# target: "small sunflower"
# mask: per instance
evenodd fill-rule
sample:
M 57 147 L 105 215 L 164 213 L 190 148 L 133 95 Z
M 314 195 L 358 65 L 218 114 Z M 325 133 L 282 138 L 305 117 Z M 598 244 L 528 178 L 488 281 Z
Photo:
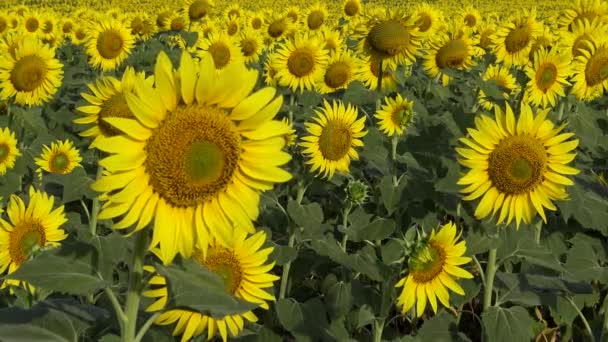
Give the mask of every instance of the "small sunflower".
M 283 38 L 287 36 L 290 32 L 294 30 L 295 25 L 290 19 L 283 15 L 274 13 L 267 16 L 265 21 L 264 30 L 267 36 L 269 42 L 273 42 L 278 41 Z
M 242 57 L 243 55 L 245 63 L 254 63 L 258 62 L 258 61 L 263 49 L 263 43 L 262 39 L 258 33 L 252 29 L 248 28 L 242 31 L 239 38 L 239 44 L 241 51 Z
M 229 36 L 233 37 L 238 36 L 238 35 L 242 28 L 241 19 L 238 17 L 233 16 L 224 23 L 224 32 Z
M 8 99 L 14 96 L 14 102 L 18 104 L 31 106 L 43 104 L 50 101 L 61 85 L 63 78 L 63 66 L 59 60 L 55 58 L 55 51 L 37 39 L 33 38 L 28 38 L 20 41 L 15 49 L 14 56 L 10 54 L 0 59 L 0 99 Z
M 545 26 L 540 34 L 534 38 L 531 47 L 530 46 L 529 61 L 534 64 L 534 60 L 536 53 L 542 50 L 556 50 L 552 48 L 555 46 L 556 36 L 552 32 L 552 28 Z
M 277 66 L 277 60 L 276 62 L 277 54 L 268 54 L 264 62 L 263 69 L 263 73 L 264 81 L 265 85 L 274 87 L 278 85 L 278 79 L 277 75 L 278 71 Z
M 354 74 L 357 68 L 356 61 L 349 50 L 344 52 L 332 54 L 325 69 L 323 79 L 318 81 L 317 86 L 318 91 L 322 94 L 326 94 L 335 92 L 338 90 L 347 88 L 350 83 L 354 78 Z
M 290 19 L 292 23 L 297 24 L 300 20 L 301 16 L 301 12 L 300 7 L 296 6 L 289 6 L 284 12 L 286 17 Z
M 288 87 L 294 91 L 303 90 L 312 90 L 316 82 L 323 77 L 323 72 L 328 60 L 328 52 L 322 48 L 322 42 L 318 38 L 309 36 L 308 34 L 297 35 L 293 40 L 288 40 L 277 49 L 275 59 L 277 72 L 277 76 L 280 85 Z
M 525 95 L 526 99 L 533 105 L 541 107 L 554 107 L 559 97 L 565 97 L 565 88 L 571 84 L 567 81 L 570 72 L 569 61 L 566 55 L 556 53 L 556 50 L 546 51 L 548 50 L 541 50 L 536 53 L 534 60 L 533 65 L 528 65 L 525 69 L 526 74 L 530 80 L 526 86 Z
M 97 148 L 110 154 L 98 162 L 108 173 L 92 184 L 93 189 L 107 196 L 98 219 L 111 219 L 124 215 L 112 228 L 123 229 L 136 225 L 135 230 L 144 229 L 154 218 L 151 248 L 159 246 L 161 259 L 168 265 L 178 253 L 185 257 L 191 257 L 196 242 L 205 249 L 211 237 L 227 243 L 232 237 L 234 232 L 226 227 L 230 224 L 248 232 L 255 230 L 252 221 L 258 217 L 260 192 L 272 189 L 274 184 L 291 180 L 291 174 L 282 168 L 292 157 L 282 150 L 285 142 L 283 136 L 291 129 L 273 118 L 282 106 L 282 96 L 277 97 L 275 88 L 267 87 L 252 93 L 258 77 L 257 71 L 248 69 L 242 64 L 233 64 L 219 71 L 215 69 L 212 55 L 201 53 L 201 61 L 196 63 L 187 52 L 182 51 L 179 68 L 175 70 L 168 56 L 162 51 L 158 56 L 154 71 L 155 88 L 140 79 L 135 82 L 136 93 L 124 93 L 128 107 L 137 119 L 106 117 L 104 121 L 125 133 L 107 139 L 97 144 Z
M 378 125 L 381 131 L 388 136 L 391 137 L 395 135 L 402 136 L 408 126 L 412 124 L 414 118 L 413 105 L 414 103 L 401 96 L 401 94 L 397 94 L 394 98 L 390 97 L 384 97 L 384 104 L 374 115 L 378 120 Z
M 479 25 L 482 21 L 480 11 L 470 5 L 463 9 L 460 15 L 462 19 L 461 24 L 464 24 L 465 27 L 474 32 L 478 30 Z
M 0 36 L 4 34 L 9 31 L 10 27 L 10 16 L 4 13 L 1 13 L 0 11 Z
M 348 17 L 352 17 L 356 16 L 360 14 L 362 10 L 362 4 L 360 0 L 344 0 L 343 3 L 343 10 L 344 14 Z
M 231 64 L 238 64 L 243 62 L 243 56 L 238 46 L 238 43 L 231 37 L 224 33 L 220 33 L 210 32 L 208 37 L 201 40 L 197 45 L 204 53 L 208 53 L 212 56 L 216 70 L 220 70 Z
M 417 5 L 412 16 L 415 18 L 415 24 L 418 30 L 421 35 L 426 37 L 430 37 L 441 27 L 443 19 L 443 13 L 430 4 L 422 3 Z
M 301 145 L 304 149 L 302 153 L 309 158 L 305 163 L 311 165 L 311 170 L 326 178 L 332 178 L 336 171 L 348 173 L 351 159 L 358 160 L 359 156 L 355 148 L 363 146 L 362 138 L 367 134 L 365 127 L 365 116 L 357 119 L 357 109 L 349 104 L 345 106 L 342 102 L 334 100 L 332 104 L 325 100 L 322 108 L 317 110 L 314 122 L 306 122 L 305 126 L 309 135 L 302 137 Z
M 511 73 L 508 68 L 504 67 L 501 65 L 490 65 L 481 77 L 485 81 L 494 80 L 502 90 L 502 95 L 505 100 L 515 93 L 519 92 L 520 88 L 515 77 Z M 480 105 L 487 110 L 492 110 L 497 103 L 489 97 L 480 89 L 478 100 Z
M 94 68 L 98 68 L 104 71 L 115 70 L 129 55 L 133 47 L 135 41 L 130 29 L 126 24 L 113 19 L 109 19 L 94 24 L 91 28 L 88 35 L 90 38 L 86 43 L 86 51 L 90 58 L 89 62 Z
M 355 74 L 355 78 L 363 83 L 366 88 L 370 90 L 377 90 L 380 72 L 378 60 L 372 56 L 367 56 L 358 63 L 359 66 Z M 393 75 L 393 71 L 390 66 L 384 64 L 382 71 L 382 76 L 381 87 L 383 92 L 391 92 L 397 90 L 397 81 Z
M 243 16 L 243 10 L 238 3 L 232 3 L 225 8 L 224 13 L 224 17 L 231 18 L 239 18 Z
M 416 314 L 419 318 L 424 312 L 428 302 L 435 313 L 437 312 L 437 300 L 446 307 L 450 307 L 448 289 L 459 295 L 464 295 L 466 291 L 454 280 L 459 278 L 470 279 L 474 276 L 461 267 L 470 262 L 472 258 L 464 256 L 466 252 L 466 241 L 461 241 L 456 226 L 452 221 L 440 227 L 437 232 L 433 229 L 429 238 L 418 245 L 408 259 L 408 275 L 400 280 L 395 286 L 403 288 L 397 299 L 397 304 L 403 313 L 407 312 L 416 304 Z
M 249 24 L 249 25 L 253 30 L 257 31 L 262 29 L 264 25 L 264 20 L 262 16 L 256 12 L 252 12 L 254 13 L 251 13 L 248 20 Z
M 56 174 L 70 174 L 75 167 L 80 166 L 80 162 L 82 161 L 79 150 L 74 147 L 72 141 L 66 139 L 65 141 L 52 142 L 50 147 L 46 145 L 43 145 L 43 151 L 40 157 L 35 158 L 35 162 L 42 170 Z
M 207 16 L 208 16 L 214 6 L 214 2 L 211 0 L 184 0 L 184 9 L 187 14 L 190 21 L 194 22 L 198 21 Z
M 321 29 L 327 21 L 328 13 L 327 7 L 323 3 L 317 2 L 311 6 L 305 11 L 305 15 L 303 17 L 304 25 L 311 31 L 313 31 Z
M 60 227 L 67 221 L 63 205 L 53 210 L 54 198 L 46 193 L 37 191 L 29 187 L 29 202 L 27 207 L 21 198 L 15 195 L 11 195 L 7 208 L 7 212 L 10 222 L 0 220 L 0 274 L 8 270 L 8 274 L 15 272 L 33 253 L 42 248 L 59 246 L 61 241 L 68 236 Z M 17 286 L 23 286 L 32 293 L 36 290 L 29 284 L 16 280 L 6 279 L 0 288 L 4 288 L 10 285 Z
M 497 58 L 497 62 L 502 62 L 505 66 L 509 67 L 513 65 L 521 67 L 525 66 L 529 61 L 529 54 L 534 38 L 542 33 L 542 24 L 536 20 L 536 10 L 524 11 L 524 13 L 517 17 L 504 23 L 494 34 L 492 41 L 494 48 L 494 52 Z
M 40 33 L 42 26 L 42 15 L 35 11 L 29 11 L 24 16 L 22 20 L 22 27 L 21 31 L 26 34 L 34 35 Z
M 459 140 L 468 147 L 456 147 L 457 153 L 462 157 L 459 161 L 462 165 L 471 169 L 459 179 L 458 184 L 466 187 L 460 191 L 468 195 L 463 199 L 469 201 L 482 197 L 475 211 L 475 218 L 482 219 L 501 210 L 497 222 L 509 224 L 515 219 L 518 227 L 521 222 L 531 223 L 537 212 L 546 224 L 545 209 L 556 210 L 553 200 L 566 200 L 568 196 L 564 188 L 575 183 L 564 175 L 577 175 L 579 170 L 568 165 L 576 156 L 575 149 L 578 145 L 578 139 L 567 140 L 575 135 L 571 133 L 560 133 L 566 125 L 555 126 L 551 121 L 546 119 L 549 110 L 539 110 L 535 116 L 530 106 L 522 103 L 521 113 L 518 121 L 508 104 L 504 112 L 499 106 L 495 107 L 495 120 L 483 114 L 475 118 L 475 128 L 468 129 L 470 137 L 464 137 Z
M 21 155 L 20 151 L 17 147 L 17 141 L 14 133 L 9 130 L 9 128 L 0 129 L 0 176 L 4 175 L 8 170 L 12 169 L 15 165 L 16 158 Z
M 608 40 L 604 40 L 600 42 L 594 41 L 587 45 L 588 49 L 580 50 L 582 54 L 576 57 L 572 65 L 572 80 L 573 86 L 571 92 L 580 100 L 590 101 L 603 95 L 608 88 Z
M 326 28 L 321 30 L 321 38 L 324 43 L 323 48 L 332 53 L 342 52 L 345 48 L 345 43 L 340 31 L 328 29 Z

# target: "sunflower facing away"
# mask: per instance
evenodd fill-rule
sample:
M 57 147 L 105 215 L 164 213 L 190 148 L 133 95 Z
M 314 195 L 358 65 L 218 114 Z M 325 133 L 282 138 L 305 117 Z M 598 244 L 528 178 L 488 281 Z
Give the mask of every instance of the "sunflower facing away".
M 576 57 L 572 65 L 572 84 L 573 82 L 572 92 L 580 100 L 590 101 L 603 95 L 608 88 L 608 40 L 602 40 L 601 42 L 595 41 L 587 45 L 588 50 L 578 50 L 582 52 L 581 56 Z
M 134 45 L 135 40 L 127 24 L 113 19 L 109 19 L 94 24 L 88 33 L 89 39 L 86 43 L 86 51 L 90 58 L 89 62 L 92 67 L 100 69 L 104 71 L 115 70 L 129 55 Z
M 292 40 L 288 40 L 275 52 L 274 61 L 276 63 L 277 77 L 280 85 L 288 87 L 294 91 L 303 90 L 312 90 L 314 86 L 323 76 L 323 72 L 328 60 L 328 52 L 322 48 L 322 43 L 320 39 L 307 34 L 298 35 Z
M 468 271 L 464 270 L 461 266 L 470 262 L 472 258 L 464 256 L 466 249 L 466 241 L 458 241 L 461 235 L 457 233 L 456 224 L 449 222 L 440 228 L 438 232 L 432 231 L 428 240 L 420 244 L 408 258 L 408 275 L 400 280 L 395 286 L 403 288 L 397 299 L 397 304 L 400 308 L 402 313 L 407 313 L 416 303 L 416 314 L 419 318 L 424 312 L 428 302 L 435 313 L 437 312 L 437 300 L 446 307 L 450 307 L 448 289 L 459 295 L 465 295 L 464 289 L 454 279 L 462 278 L 469 279 L 474 277 Z
M 35 162 L 42 170 L 56 174 L 70 174 L 74 168 L 80 165 L 82 158 L 78 149 L 76 149 L 71 141 L 66 139 L 65 141 L 52 142 L 50 147 L 46 145 L 43 146 L 43 151 L 40 157 L 35 158 Z
M 15 165 L 16 158 L 21 155 L 20 151 L 17 147 L 17 141 L 14 132 L 11 132 L 8 128 L 0 129 L 0 176 L 4 175 L 8 170 L 12 169 Z
M 378 125 L 381 131 L 388 136 L 391 137 L 395 135 L 402 135 L 407 127 L 412 123 L 414 118 L 413 105 L 413 101 L 409 101 L 401 96 L 401 94 L 397 94 L 395 98 L 385 97 L 384 100 L 385 104 L 378 110 L 374 116 L 378 119 Z
M 252 221 L 258 217 L 260 191 L 271 190 L 274 184 L 291 180 L 291 174 L 280 167 L 292 159 L 288 153 L 282 151 L 290 127 L 273 118 L 282 106 L 282 99 L 271 86 L 252 92 L 258 77 L 257 71 L 248 69 L 242 64 L 233 64 L 216 72 L 211 54 L 201 54 L 202 60 L 197 64 L 187 52 L 182 51 L 179 69 L 175 72 L 168 56 L 162 51 L 158 56 L 154 71 L 155 89 L 140 79 L 136 81 L 136 94 L 130 93 L 125 94 L 127 105 L 136 118 L 108 117 L 103 120 L 126 134 L 112 137 L 97 144 L 97 148 L 110 154 L 98 163 L 109 172 L 93 184 L 92 189 L 109 195 L 99 215 L 99 220 L 125 216 L 113 226 L 117 229 L 124 229 L 136 224 L 135 230 L 142 229 L 154 219 L 151 249 L 159 244 L 161 260 L 168 264 L 178 253 L 189 258 L 197 241 L 203 249 L 207 246 L 210 236 L 224 242 L 232 240 L 232 226 L 248 232 L 254 232 Z
M 299 144 L 304 148 L 303 153 L 309 158 L 305 163 L 311 165 L 311 172 L 317 172 L 326 178 L 331 178 L 336 171 L 348 173 L 351 159 L 356 160 L 360 157 L 354 148 L 363 146 L 362 138 L 367 134 L 365 127 L 365 116 L 357 119 L 357 109 L 349 104 L 345 106 L 341 101 L 335 101 L 331 103 L 324 101 L 323 107 L 317 110 L 313 122 L 306 122 L 305 126 L 309 135 L 302 137 L 303 142 Z
M 527 76 L 530 79 L 526 87 L 525 97 L 531 104 L 541 107 L 554 107 L 558 99 L 565 96 L 565 88 L 571 84 L 566 80 L 570 73 L 569 61 L 566 54 L 558 54 L 555 49 L 548 51 L 544 49 L 536 52 L 533 65 L 528 65 L 525 70 Z
M 9 54 L 0 59 L 0 99 L 8 99 L 14 96 L 14 102 L 18 104 L 31 106 L 43 104 L 50 101 L 61 85 L 63 78 L 63 66 L 59 60 L 55 58 L 55 51 L 35 38 L 30 37 L 26 39 L 20 40 L 15 50 L 14 55 Z
M 539 110 L 535 116 L 530 106 L 524 103 L 518 121 L 509 105 L 504 111 L 496 105 L 495 120 L 483 114 L 475 118 L 476 128 L 468 128 L 469 137 L 459 139 L 466 147 L 455 148 L 460 157 L 459 162 L 470 170 L 458 180 L 458 184 L 466 187 L 460 191 L 466 195 L 463 199 L 469 201 L 482 197 L 475 211 L 475 217 L 480 220 L 501 210 L 497 222 L 509 224 L 515 219 L 518 227 L 521 221 L 530 224 L 537 212 L 546 224 L 545 209 L 556 210 L 553 200 L 567 200 L 568 196 L 565 190 L 566 186 L 573 185 L 573 181 L 565 176 L 579 174 L 579 170 L 568 165 L 576 156 L 575 150 L 579 143 L 578 139 L 568 140 L 575 135 L 571 133 L 559 133 L 565 128 L 566 124 L 556 127 L 551 121 L 546 119 L 549 110 Z
M 210 271 L 216 273 L 222 277 L 227 291 L 236 297 L 252 303 L 258 304 L 260 308 L 269 309 L 267 301 L 275 301 L 274 296 L 264 289 L 272 288 L 273 282 L 280 278 L 268 273 L 274 266 L 274 262 L 267 263 L 268 255 L 273 251 L 272 247 L 261 249 L 266 239 L 265 233 L 260 231 L 246 239 L 246 233 L 237 230 L 234 239 L 225 245 L 215 241 L 209 246 L 205 256 L 198 248 L 194 251 L 193 256 L 200 265 Z M 182 335 L 181 341 L 187 341 L 206 332 L 208 341 L 218 333 L 224 342 L 228 340 L 228 335 L 235 337 L 243 330 L 245 321 L 256 322 L 258 319 L 252 311 L 224 316 L 221 320 L 199 313 L 181 309 L 171 309 L 162 313 L 154 323 L 161 325 L 169 325 L 177 322 L 173 332 L 173 336 Z M 143 292 L 144 296 L 154 298 L 155 302 L 148 307 L 146 311 L 153 312 L 162 310 L 166 305 L 168 297 L 168 291 L 165 278 L 159 275 L 154 275 L 149 282 L 152 289 Z M 154 268 L 146 265 L 145 270 L 149 272 L 154 272 Z
M 492 80 L 496 82 L 499 87 L 502 88 L 502 96 L 505 100 L 515 93 L 519 92 L 520 88 L 515 78 L 507 68 L 500 65 L 490 65 L 486 70 L 482 76 L 483 81 L 488 81 Z M 480 90 L 479 92 L 478 101 L 482 108 L 488 110 L 492 110 L 498 103 L 493 99 L 486 95 L 484 91 Z
M 29 192 L 29 202 L 27 207 L 21 198 L 15 195 L 11 195 L 7 208 L 7 212 L 10 222 L 0 220 L 0 275 L 8 269 L 8 274 L 12 273 L 35 252 L 41 248 L 56 246 L 68 236 L 60 227 L 67 221 L 63 205 L 53 210 L 54 198 L 46 193 L 37 191 L 30 187 Z M 0 288 L 4 288 L 9 285 L 19 286 L 26 284 L 21 281 L 6 279 Z M 32 293 L 35 289 L 27 283 L 26 288 Z

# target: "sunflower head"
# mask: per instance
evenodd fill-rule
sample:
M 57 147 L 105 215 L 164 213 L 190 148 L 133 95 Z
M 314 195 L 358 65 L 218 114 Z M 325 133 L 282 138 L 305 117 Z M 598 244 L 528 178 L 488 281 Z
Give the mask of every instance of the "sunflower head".
M 90 64 L 94 67 L 103 70 L 114 70 L 128 57 L 135 42 L 134 38 L 129 27 L 121 21 L 111 19 L 96 23 L 91 29 L 89 35 L 92 38 L 86 43 L 87 51 L 90 57 Z
M 75 167 L 79 166 L 82 159 L 78 150 L 73 145 L 72 141 L 68 140 L 63 141 L 52 142 L 50 147 L 46 145 L 43 146 L 43 151 L 40 157 L 35 158 L 35 162 L 42 170 L 56 174 L 70 174 Z
M 401 135 L 404 133 L 407 127 L 411 125 L 414 119 L 413 102 L 404 98 L 398 93 L 397 96 L 393 98 L 389 97 L 385 97 L 384 102 L 386 103 L 376 112 L 375 116 L 379 121 L 378 123 L 380 130 L 388 136 Z
M 200 20 L 209 14 L 214 5 L 211 0 L 186 0 L 186 9 L 188 16 L 191 21 L 198 21 Z
M 361 12 L 362 8 L 362 5 L 360 0 L 345 0 L 343 4 L 343 8 L 345 16 L 352 17 L 357 15 Z
M 0 129 L 0 175 L 4 175 L 7 171 L 13 168 L 15 164 L 16 158 L 21 155 L 20 151 L 17 147 L 17 141 L 14 132 L 11 132 L 8 128 Z

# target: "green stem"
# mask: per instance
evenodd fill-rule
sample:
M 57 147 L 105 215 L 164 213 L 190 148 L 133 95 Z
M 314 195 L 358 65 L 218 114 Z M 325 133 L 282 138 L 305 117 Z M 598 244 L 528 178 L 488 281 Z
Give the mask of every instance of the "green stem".
M 147 249 L 147 229 L 136 233 L 133 255 L 133 261 L 131 266 L 125 308 L 125 327 L 122 336 L 122 342 L 133 342 L 136 336 L 136 330 L 142 284 L 144 260 Z
M 564 101 L 561 101 L 560 106 L 558 112 L 558 121 L 561 121 L 563 117 L 565 106 L 565 105 Z
M 383 331 L 384 327 L 385 321 L 383 318 L 373 322 L 373 331 L 374 337 L 373 341 L 376 342 L 381 342 L 382 340 Z
M 115 294 L 114 293 L 110 288 L 106 288 L 105 287 L 104 292 L 110 301 L 115 312 L 118 320 L 121 332 L 121 335 L 125 334 L 124 333 L 124 324 L 126 320 L 126 317 Z
M 99 198 L 100 197 L 96 196 L 93 200 L 91 214 L 89 222 L 89 229 L 92 236 L 98 235 L 97 234 L 97 230 L 98 216 L 100 209 L 100 203 Z M 100 178 L 103 172 L 103 167 L 99 165 L 98 166 L 96 177 L 96 180 Z
M 143 338 L 150 327 L 154 322 L 160 315 L 162 313 L 158 312 L 157 312 L 148 318 L 148 319 L 142 326 L 136 336 L 134 342 L 138 342 L 142 341 Z
M 285 298 L 287 288 L 289 273 L 291 265 L 291 260 L 284 265 L 283 270 L 281 277 L 280 291 L 279 295 L 279 299 L 281 299 Z M 295 244 L 295 232 L 291 232 L 290 237 L 289 235 L 288 247 L 293 247 Z
M 348 225 L 348 217 L 350 212 L 352 208 L 352 203 L 351 205 L 350 201 L 344 209 L 343 216 L 343 220 L 342 224 L 345 231 L 344 235 L 342 239 L 341 247 L 343 252 L 346 252 L 346 247 L 348 239 L 347 229 Z
M 542 229 L 542 221 L 538 221 L 538 222 L 535 227 L 535 239 L 538 245 L 539 244 L 540 244 Z
M 486 266 L 486 273 L 485 271 L 486 280 L 484 292 L 483 311 L 487 310 L 491 305 L 492 299 L 493 287 L 494 279 L 496 271 L 496 260 L 497 248 L 492 248 L 494 249 L 490 249 L 488 257 L 488 262 Z
M 581 319 L 589 335 L 591 341 L 594 342 L 596 341 L 591 328 L 587 320 L 582 312 L 574 302 L 571 298 L 567 297 L 567 299 L 571 304 Z
M 290 125 L 291 124 L 293 124 L 293 107 L 295 104 L 295 94 L 291 93 L 289 97 L 290 98 L 289 103 L 288 117 Z
M 397 163 L 397 148 L 399 137 L 396 133 L 392 138 L 391 141 L 391 158 L 393 166 L 393 186 L 396 187 L 398 186 L 398 181 L 397 170 L 398 172 Z
M 608 294 L 607 294 L 604 300 L 604 319 L 602 327 L 602 334 L 600 340 L 608 340 Z

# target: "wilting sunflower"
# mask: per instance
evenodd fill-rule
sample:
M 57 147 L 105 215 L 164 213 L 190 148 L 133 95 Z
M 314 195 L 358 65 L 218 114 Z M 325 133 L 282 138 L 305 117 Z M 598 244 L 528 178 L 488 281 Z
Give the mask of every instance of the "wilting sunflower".
M 14 56 L 10 54 L 0 59 L 0 99 L 8 99 L 14 96 L 14 102 L 21 105 L 26 105 L 30 106 L 43 104 L 50 101 L 60 86 L 63 78 L 63 66 L 59 60 L 55 58 L 55 51 L 37 39 L 33 38 L 28 38 L 20 41 L 15 50 Z
M 202 49 L 203 53 L 207 52 L 212 56 L 216 70 L 220 70 L 231 64 L 238 64 L 243 62 L 243 56 L 238 46 L 238 43 L 231 37 L 224 33 L 220 33 L 210 32 L 208 37 L 201 40 L 196 46 Z
M 322 108 L 317 110 L 313 121 L 304 124 L 309 135 L 302 137 L 301 145 L 304 149 L 302 153 L 308 157 L 306 164 L 311 164 L 311 171 L 330 179 L 336 171 L 348 173 L 351 159 L 358 160 L 359 156 L 355 148 L 363 146 L 362 138 L 367 134 L 365 127 L 365 116 L 357 119 L 357 109 L 349 104 L 345 106 L 342 102 L 334 100 L 331 104 L 325 100 Z
M 109 195 L 99 215 L 100 220 L 125 215 L 113 227 L 117 229 L 127 228 L 137 223 L 135 230 L 141 229 L 154 219 L 151 247 L 159 245 L 162 262 L 169 263 L 178 252 L 185 257 L 191 256 L 196 242 L 205 249 L 210 236 L 224 242 L 232 240 L 233 232 L 227 228 L 230 224 L 248 232 L 254 231 L 252 221 L 258 217 L 259 192 L 272 189 L 274 183 L 287 182 L 292 175 L 280 167 L 291 159 L 290 155 L 282 151 L 285 143 L 283 136 L 291 129 L 274 118 L 282 104 L 282 96 L 275 97 L 277 91 L 269 86 L 251 94 L 257 80 L 258 71 L 248 69 L 242 64 L 233 64 L 218 72 L 209 53 L 201 53 L 201 62 L 196 64 L 190 55 L 183 51 L 179 68 L 176 72 L 164 51 L 158 55 L 154 74 L 155 88 L 150 87 L 145 81 L 136 80 L 136 93 L 124 93 L 127 104 L 137 120 L 118 117 L 103 118 L 107 123 L 122 131 L 125 135 L 111 137 L 97 144 L 97 148 L 111 154 L 98 163 L 109 172 L 91 186 L 95 190 Z
M 0 129 L 0 176 L 4 175 L 8 170 L 12 169 L 15 165 L 16 158 L 21 155 L 20 151 L 17 147 L 17 141 L 14 132 L 11 132 L 8 128 Z
M 352 17 L 356 16 L 361 13 L 362 9 L 362 4 L 360 0 L 344 0 L 343 3 L 343 10 L 344 14 L 348 17 Z
M 415 24 L 419 32 L 422 36 L 429 37 L 433 35 L 440 27 L 442 25 L 443 15 L 440 11 L 431 5 L 426 3 L 422 3 L 417 5 L 412 16 L 415 18 Z
M 115 70 L 129 55 L 133 47 L 135 40 L 129 27 L 124 23 L 113 19 L 109 19 L 93 24 L 88 34 L 90 38 L 86 43 L 86 50 L 89 57 L 89 62 L 92 67 L 99 68 L 104 71 Z
M 456 224 L 449 222 L 440 228 L 438 232 L 433 229 L 429 238 L 418 245 L 408 259 L 408 275 L 400 280 L 394 287 L 404 287 L 397 299 L 397 304 L 400 308 L 402 313 L 407 313 L 416 303 L 416 314 L 419 318 L 424 312 L 428 302 L 435 313 L 437 312 L 437 300 L 446 307 L 450 307 L 448 289 L 459 295 L 465 295 L 465 290 L 454 280 L 460 278 L 470 279 L 474 276 L 460 266 L 470 262 L 472 258 L 464 256 L 466 252 L 466 241 L 458 241 L 461 235 L 457 233 Z
M 560 44 L 559 49 L 570 56 L 570 61 L 581 55 L 583 50 L 589 51 L 588 46 L 595 41 L 599 41 L 608 35 L 608 25 L 597 18 L 590 22 L 586 19 L 576 21 L 571 27 L 571 31 L 567 30 L 562 30 L 560 36 L 559 42 Z
M 296 36 L 293 40 L 288 40 L 277 49 L 275 59 L 277 72 L 277 76 L 280 85 L 288 87 L 294 91 L 303 90 L 310 90 L 314 88 L 315 83 L 323 77 L 323 72 L 328 60 L 328 52 L 322 48 L 322 42 L 316 37 L 310 36 L 307 34 L 301 34 Z
M 490 65 L 486 70 L 482 76 L 483 81 L 487 81 L 494 80 L 501 89 L 502 87 L 502 96 L 505 100 L 515 93 L 519 92 L 520 88 L 515 78 L 507 68 L 500 65 Z M 487 96 L 483 90 L 480 90 L 478 100 L 483 109 L 489 110 L 493 109 L 495 105 L 499 105 L 493 99 Z
M 601 0 L 575 0 L 568 9 L 562 11 L 558 22 L 560 26 L 565 28 L 570 29 L 579 22 L 586 19 L 590 22 L 597 18 L 598 19 L 604 22 L 608 22 L 608 3 Z
M 195 22 L 200 20 L 206 16 L 208 16 L 212 9 L 214 5 L 213 0 L 184 0 L 184 9 L 187 14 L 190 21 Z
M 384 104 L 374 115 L 378 120 L 378 125 L 381 131 L 388 136 L 391 137 L 395 135 L 402 135 L 408 126 L 412 123 L 414 118 L 413 105 L 414 103 L 402 97 L 401 94 L 397 94 L 394 98 L 390 97 L 384 97 Z
M 263 49 L 263 42 L 261 37 L 257 32 L 250 28 L 245 28 L 247 29 L 242 30 L 239 39 L 239 43 L 242 55 L 246 63 L 254 63 L 258 61 Z
M 455 148 L 462 157 L 459 161 L 462 165 L 471 169 L 459 179 L 458 184 L 466 187 L 460 191 L 468 195 L 463 198 L 468 201 L 482 197 L 475 211 L 475 216 L 478 220 L 501 211 L 497 222 L 510 224 L 515 217 L 517 228 L 521 222 L 531 223 L 537 211 L 546 224 L 544 208 L 556 210 L 553 200 L 566 200 L 568 196 L 564 188 L 575 183 L 564 175 L 577 175 L 580 171 L 567 165 L 575 158 L 576 154 L 573 150 L 578 146 L 578 139 L 567 140 L 575 135 L 571 133 L 559 133 L 565 128 L 566 124 L 556 127 L 551 121 L 546 119 L 549 110 L 539 110 L 535 116 L 530 106 L 522 102 L 521 113 L 517 122 L 511 109 L 508 105 L 505 111 L 496 105 L 495 120 L 483 114 L 475 118 L 476 128 L 468 129 L 469 137 L 464 137 L 459 140 L 468 147 Z
M 10 223 L 0 219 L 0 275 L 8 269 L 8 274 L 15 272 L 23 262 L 29 259 L 32 254 L 41 248 L 58 246 L 68 235 L 60 227 L 67 221 L 63 205 L 53 210 L 54 198 L 46 193 L 37 191 L 29 187 L 29 202 L 27 207 L 21 198 L 15 195 L 11 195 L 7 208 L 7 212 Z M 35 289 L 29 284 L 16 280 L 6 279 L 0 288 L 4 288 L 9 285 L 18 286 L 23 286 L 31 292 Z
M 261 249 L 266 239 L 265 233 L 260 231 L 246 239 L 246 233 L 236 230 L 235 238 L 225 245 L 218 242 L 212 242 L 205 255 L 198 247 L 193 254 L 194 259 L 204 268 L 221 276 L 224 281 L 226 291 L 239 298 L 257 305 L 261 308 L 268 310 L 268 301 L 275 301 L 274 296 L 265 289 L 272 288 L 273 283 L 280 278 L 268 273 L 274 266 L 274 262 L 268 263 L 268 255 L 273 251 L 272 247 Z M 252 311 L 228 315 L 220 319 L 183 309 L 170 309 L 162 313 L 154 323 L 161 325 L 169 325 L 177 322 L 173 332 L 173 336 L 182 335 L 181 341 L 187 341 L 206 332 L 208 341 L 218 333 L 223 341 L 227 341 L 229 335 L 235 338 L 243 330 L 245 321 L 256 322 L 258 319 Z M 165 278 L 159 275 L 154 275 L 149 282 L 152 289 L 144 291 L 143 295 L 156 300 L 145 311 L 152 312 L 160 311 L 166 306 L 168 298 L 168 289 Z M 155 272 L 153 266 L 146 266 L 145 270 L 149 272 Z
M 582 54 L 576 57 L 572 65 L 572 80 L 573 86 L 571 91 L 580 100 L 590 101 L 601 96 L 608 88 L 608 40 L 602 40 L 601 42 L 593 41 L 587 45 L 588 50 L 580 50 Z
M 509 67 L 513 65 L 521 67 L 525 66 L 529 61 L 529 54 L 534 38 L 542 33 L 542 24 L 536 20 L 536 10 L 526 11 L 514 19 L 506 21 L 494 34 L 492 40 L 494 47 L 494 52 L 497 58 L 497 62 L 502 62 L 505 66 Z
M 56 174 L 70 174 L 75 167 L 80 166 L 80 162 L 82 161 L 79 150 L 74 147 L 72 141 L 66 139 L 65 141 L 52 142 L 50 147 L 46 145 L 43 145 L 43 151 L 40 157 L 35 158 L 35 162 L 42 170 Z
M 443 71 L 450 70 L 470 70 L 474 63 L 473 57 L 479 53 L 475 38 L 466 33 L 464 33 L 460 30 L 461 26 L 455 26 L 450 29 L 438 33 L 437 37 L 432 40 L 425 52 L 423 66 L 425 72 L 429 77 L 441 80 L 443 85 L 447 85 L 452 78 Z
M 378 81 L 380 73 L 378 60 L 371 56 L 367 56 L 357 64 L 359 66 L 355 74 L 355 78 L 363 83 L 368 90 L 376 90 L 378 86 Z M 397 81 L 393 75 L 393 71 L 390 66 L 387 65 L 382 68 L 382 80 L 381 84 L 382 92 L 391 92 L 397 90 Z
M 349 51 L 344 51 L 346 52 L 332 54 L 325 69 L 323 79 L 318 81 L 317 86 L 318 91 L 322 94 L 332 93 L 340 89 L 345 89 L 354 78 L 354 74 L 357 67 L 356 62 L 352 55 Z
M 565 96 L 565 88 L 571 84 L 566 80 L 570 73 L 569 61 L 567 55 L 557 53 L 555 49 L 550 51 L 545 50 L 541 50 L 536 53 L 534 60 L 533 65 L 528 65 L 525 70 L 526 74 L 530 80 L 528 81 L 525 92 L 525 97 L 531 104 L 541 107 L 554 107 L 559 97 Z

